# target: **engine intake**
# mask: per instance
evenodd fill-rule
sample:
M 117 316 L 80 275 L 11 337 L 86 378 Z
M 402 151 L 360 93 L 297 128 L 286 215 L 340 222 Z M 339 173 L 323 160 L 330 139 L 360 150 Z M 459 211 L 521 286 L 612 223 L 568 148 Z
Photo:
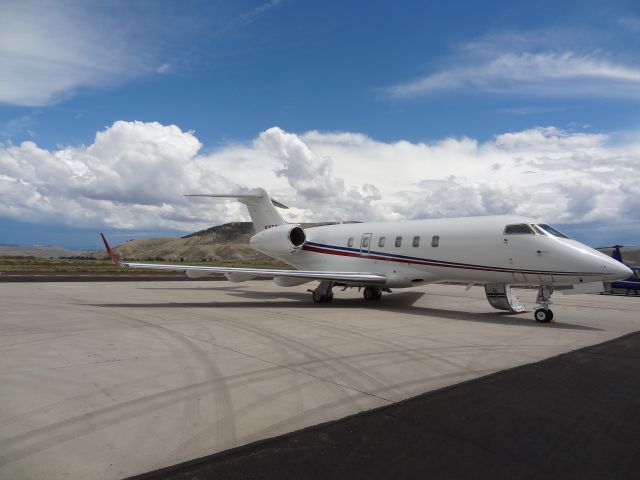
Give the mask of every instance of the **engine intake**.
M 302 248 L 306 241 L 306 234 L 303 228 L 298 225 L 281 225 L 264 230 L 250 238 L 250 244 L 258 250 L 268 255 L 279 255 L 292 253 Z
M 303 229 L 299 226 L 295 226 L 289 231 L 288 236 L 289 240 L 292 246 L 299 248 L 304 245 L 306 239 L 306 235 Z

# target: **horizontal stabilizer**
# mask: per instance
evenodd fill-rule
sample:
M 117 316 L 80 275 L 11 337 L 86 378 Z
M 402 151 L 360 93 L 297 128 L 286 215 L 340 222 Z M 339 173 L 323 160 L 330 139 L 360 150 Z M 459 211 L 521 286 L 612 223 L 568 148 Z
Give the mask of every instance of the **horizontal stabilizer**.
M 241 200 L 258 200 L 263 198 L 263 195 L 241 194 L 187 194 L 183 196 L 190 197 L 203 197 L 226 198 L 231 198 Z M 270 198 L 272 204 L 277 207 L 283 209 L 288 209 L 290 208 L 272 198 Z
M 193 197 L 226 198 L 235 199 L 244 204 L 247 208 L 254 226 L 254 230 L 258 233 L 271 227 L 286 224 L 286 222 L 282 217 L 275 207 L 288 209 L 288 207 L 272 199 L 265 189 L 259 188 L 255 188 L 244 194 L 189 194 L 184 196 Z

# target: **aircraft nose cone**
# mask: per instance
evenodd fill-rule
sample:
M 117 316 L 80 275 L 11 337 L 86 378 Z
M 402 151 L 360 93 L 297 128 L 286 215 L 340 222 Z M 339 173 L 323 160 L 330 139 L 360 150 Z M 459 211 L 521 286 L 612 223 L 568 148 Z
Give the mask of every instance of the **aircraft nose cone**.
M 627 278 L 633 275 L 633 271 L 625 265 L 619 261 L 613 260 L 604 265 L 605 276 L 610 280 L 622 280 Z

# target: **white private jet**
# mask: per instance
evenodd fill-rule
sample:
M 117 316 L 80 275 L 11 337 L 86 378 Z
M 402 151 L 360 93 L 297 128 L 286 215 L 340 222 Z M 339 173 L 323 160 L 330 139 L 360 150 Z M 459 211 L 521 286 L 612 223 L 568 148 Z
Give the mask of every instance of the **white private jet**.
M 519 313 L 525 311 L 511 291 L 511 285 L 539 286 L 534 317 L 539 322 L 550 322 L 554 315 L 549 308 L 554 288 L 569 293 L 593 293 L 604 290 L 602 281 L 612 281 L 629 277 L 633 272 L 620 262 L 572 239 L 550 226 L 525 218 L 513 216 L 490 216 L 387 222 L 336 224 L 306 228 L 286 222 L 274 207 L 288 208 L 271 198 L 264 189 L 255 189 L 244 195 L 209 194 L 187 195 L 199 197 L 234 198 L 247 205 L 256 233 L 250 240 L 251 246 L 263 253 L 293 266 L 296 270 L 220 267 L 120 262 L 102 235 L 108 253 L 113 263 L 126 267 L 185 271 L 190 278 L 221 274 L 234 283 L 258 277 L 271 277 L 278 286 L 284 287 L 319 281 L 319 285 L 311 291 L 314 302 L 330 302 L 333 298 L 332 288 L 336 286 L 363 288 L 364 300 L 380 300 L 382 292 L 390 292 L 390 288 L 406 288 L 430 283 L 455 282 L 484 285 L 488 301 L 494 308 Z

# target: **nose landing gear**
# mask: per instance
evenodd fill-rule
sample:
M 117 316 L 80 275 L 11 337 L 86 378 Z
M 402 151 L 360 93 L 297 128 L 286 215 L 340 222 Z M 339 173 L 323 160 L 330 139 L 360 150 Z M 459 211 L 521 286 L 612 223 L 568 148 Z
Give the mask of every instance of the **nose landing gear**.
M 553 318 L 553 314 L 552 310 L 545 308 L 540 308 L 535 310 L 534 316 L 537 322 L 543 323 L 547 323 L 551 322 Z
M 546 285 L 541 285 L 536 299 L 536 304 L 542 307 L 535 310 L 534 317 L 537 322 L 544 323 L 550 323 L 553 319 L 553 311 L 548 307 L 552 304 L 551 297 L 553 293 L 553 287 Z

